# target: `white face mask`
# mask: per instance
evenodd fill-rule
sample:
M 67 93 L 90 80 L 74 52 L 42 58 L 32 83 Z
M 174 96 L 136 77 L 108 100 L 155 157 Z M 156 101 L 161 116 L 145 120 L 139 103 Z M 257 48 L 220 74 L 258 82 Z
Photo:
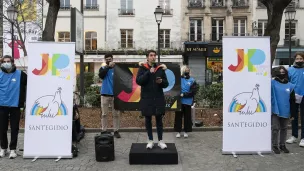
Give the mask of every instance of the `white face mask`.
M 1 66 L 2 67 L 9 70 L 10 69 L 12 68 L 12 63 L 2 63 Z

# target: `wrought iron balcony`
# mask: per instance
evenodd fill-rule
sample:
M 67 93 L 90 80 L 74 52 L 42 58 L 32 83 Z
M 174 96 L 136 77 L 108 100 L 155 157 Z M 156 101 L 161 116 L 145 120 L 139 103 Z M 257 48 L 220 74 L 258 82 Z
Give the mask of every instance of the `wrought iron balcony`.
M 250 36 L 250 33 L 232 33 L 232 36 Z
M 249 7 L 248 0 L 233 0 L 233 4 L 232 7 Z
M 188 0 L 188 8 L 204 8 L 205 6 L 205 0 Z
M 119 41 L 118 44 L 119 49 L 134 49 L 135 47 L 135 41 L 128 41 L 128 40 L 123 42 Z
M 164 11 L 163 15 L 173 15 L 173 9 L 164 9 Z
M 225 36 L 227 36 L 227 33 L 211 33 L 210 36 L 210 41 L 219 41 L 217 42 L 222 41 L 222 37 Z
M 205 42 L 205 34 L 193 34 L 187 33 L 188 37 L 188 41 L 193 42 Z
M 60 10 L 70 10 L 71 9 L 71 5 L 62 5 L 64 6 L 60 6 Z
M 87 10 L 93 10 L 91 11 L 99 10 L 99 4 L 85 4 L 85 5 L 84 9 Z
M 225 7 L 226 5 L 224 1 L 226 0 L 211 0 L 211 2 L 210 6 L 213 7 Z
M 129 16 L 134 16 L 135 14 L 135 9 L 118 9 L 118 15 Z

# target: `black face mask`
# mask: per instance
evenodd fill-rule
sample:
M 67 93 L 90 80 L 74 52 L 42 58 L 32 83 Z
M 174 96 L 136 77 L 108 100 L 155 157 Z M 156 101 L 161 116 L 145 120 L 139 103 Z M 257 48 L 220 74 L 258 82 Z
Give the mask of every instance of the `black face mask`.
M 304 66 L 303 65 L 303 62 L 302 61 L 300 62 L 295 62 L 296 65 L 300 67 Z
M 284 74 L 278 74 L 277 77 L 282 80 L 286 78 L 286 75 Z
M 189 76 L 189 72 L 185 72 L 184 74 L 185 76 Z

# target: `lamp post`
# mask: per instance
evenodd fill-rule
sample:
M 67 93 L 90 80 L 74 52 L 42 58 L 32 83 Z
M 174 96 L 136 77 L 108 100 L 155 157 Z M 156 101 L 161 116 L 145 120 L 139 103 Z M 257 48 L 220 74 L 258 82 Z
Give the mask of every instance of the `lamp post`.
M 288 19 L 289 25 L 289 67 L 291 67 L 291 36 L 292 38 L 291 33 L 291 24 L 294 19 L 295 19 L 296 11 L 294 7 L 287 7 L 285 11 L 285 17 L 287 21 Z
M 155 15 L 155 19 L 158 25 L 158 61 L 160 64 L 160 23 L 162 22 L 163 10 L 160 6 L 156 6 L 158 7 L 156 8 L 154 13 Z
M 253 36 L 258 36 L 258 28 L 255 20 L 252 24 L 252 28 Z
M 9 20 L 11 23 L 11 27 L 12 35 L 11 33 L 12 47 L 12 58 L 14 58 L 14 23 L 17 17 L 18 12 L 14 5 L 12 5 L 8 7 L 7 10 L 7 16 Z

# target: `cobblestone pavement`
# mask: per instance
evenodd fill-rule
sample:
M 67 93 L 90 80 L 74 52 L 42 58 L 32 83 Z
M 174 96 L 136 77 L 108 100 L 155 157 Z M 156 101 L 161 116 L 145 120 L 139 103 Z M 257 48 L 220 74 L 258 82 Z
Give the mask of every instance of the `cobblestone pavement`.
M 80 152 L 78 157 L 73 159 L 63 159 L 56 163 L 53 159 L 39 159 L 35 162 L 33 162 L 29 159 L 24 159 L 20 156 L 14 160 L 8 159 L 8 157 L 0 159 L 0 171 L 15 170 L 26 170 L 30 171 L 37 170 L 41 171 L 44 170 L 57 171 L 65 170 L 116 171 L 200 171 L 256 171 L 266 171 L 270 170 L 281 171 L 297 171 L 304 170 L 304 148 L 301 148 L 296 144 L 286 146 L 291 150 L 291 154 L 270 155 L 266 155 L 263 157 L 256 155 L 243 155 L 236 158 L 230 155 L 221 155 L 222 137 L 222 132 L 193 132 L 188 139 L 181 138 L 176 140 L 175 133 L 169 132 L 164 135 L 166 142 L 172 142 L 176 143 L 177 148 L 179 155 L 179 164 L 177 165 L 160 166 L 156 165 L 129 165 L 128 161 L 129 151 L 132 143 L 137 142 L 146 142 L 146 133 L 121 133 L 123 138 L 115 141 L 116 159 L 112 162 L 95 162 L 94 142 L 93 140 L 95 133 L 86 134 L 86 138 L 79 144 Z M 19 147 L 23 148 L 23 134 L 19 134 Z M 17 152 L 22 156 L 22 151 Z

